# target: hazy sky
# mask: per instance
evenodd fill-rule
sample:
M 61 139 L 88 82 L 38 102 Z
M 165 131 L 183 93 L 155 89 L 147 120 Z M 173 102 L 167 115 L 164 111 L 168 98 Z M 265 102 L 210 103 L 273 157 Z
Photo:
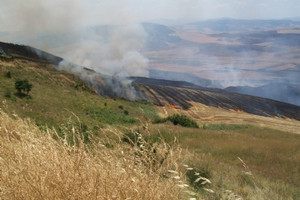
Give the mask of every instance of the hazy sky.
M 130 4 L 135 8 L 139 7 L 140 9 L 135 10 L 137 16 L 148 19 L 159 18 L 169 18 L 173 19 L 180 18 L 194 18 L 198 19 L 219 18 L 223 17 L 240 18 L 285 18 L 299 15 L 300 7 L 300 0 L 129 0 Z
M 76 26 L 80 25 L 90 25 L 108 23 L 118 23 L 137 22 L 158 19 L 178 19 L 182 18 L 197 19 L 206 19 L 226 17 L 237 18 L 253 18 L 274 19 L 300 16 L 300 0 L 0 0 L 0 31 L 13 30 L 23 30 L 29 27 L 35 27 L 53 29 L 57 30 L 61 25 L 65 28 L 72 28 L 70 21 L 76 21 Z

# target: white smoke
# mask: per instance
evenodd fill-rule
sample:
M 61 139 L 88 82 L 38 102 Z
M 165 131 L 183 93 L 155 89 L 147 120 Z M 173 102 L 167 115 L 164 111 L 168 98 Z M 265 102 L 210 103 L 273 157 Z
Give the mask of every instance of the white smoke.
M 64 58 L 73 63 L 94 69 L 95 71 L 111 75 L 124 76 L 148 76 L 148 72 L 147 68 L 148 60 L 139 52 L 144 42 L 146 35 L 142 27 L 138 25 L 138 21 L 133 15 L 133 10 L 123 1 L 110 1 L 106 0 L 102 1 L 89 0 L 85 1 L 77 0 L 7 0 L 1 0 L 0 29 L 10 33 L 6 38 L 9 42 L 27 44 L 45 50 Z M 105 25 L 109 34 L 101 35 L 104 33 L 92 27 Z
M 148 59 L 143 56 L 139 51 L 142 47 L 146 35 L 141 26 L 134 24 L 129 24 L 127 25 L 120 25 L 105 27 L 99 27 L 105 29 L 105 31 L 109 33 L 105 36 L 101 36 L 95 29 L 90 30 L 86 36 L 87 40 L 82 41 L 70 46 L 65 46 L 60 49 L 56 49 L 59 53 L 61 55 L 68 60 L 80 65 L 90 68 L 100 73 L 122 77 L 133 76 L 148 76 L 148 72 L 147 68 L 148 64 Z
M 38 33 L 60 33 L 67 32 L 74 29 L 78 28 L 79 24 L 83 23 L 82 21 L 84 13 L 84 5 L 78 0 L 42 0 L 44 1 L 36 0 L 1 0 L 1 13 L 0 17 L 1 24 L 0 26 L 2 30 L 13 32 L 23 32 L 22 38 L 26 40 L 26 39 L 35 37 Z

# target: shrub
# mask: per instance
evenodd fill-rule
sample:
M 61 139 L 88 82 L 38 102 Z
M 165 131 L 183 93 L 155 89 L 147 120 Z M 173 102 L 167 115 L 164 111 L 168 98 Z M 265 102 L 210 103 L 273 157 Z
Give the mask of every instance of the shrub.
M 108 142 L 105 142 L 103 145 L 107 148 L 113 149 L 114 147 L 114 145 Z
M 172 122 L 173 122 L 174 125 L 177 125 L 178 124 L 184 127 L 188 127 L 199 128 L 198 124 L 193 120 L 189 119 L 187 116 L 181 115 L 176 114 L 176 115 L 169 116 L 167 119 Z
M 160 123 L 164 123 L 169 120 L 166 119 L 168 118 L 162 118 L 156 117 L 153 122 L 153 123 L 157 124 Z
M 32 88 L 32 84 L 27 81 L 29 80 L 25 79 L 21 80 L 22 79 L 17 79 L 15 82 L 15 88 L 19 94 L 24 94 L 25 92 L 28 96 L 29 91 L 30 92 Z
M 85 112 L 86 115 L 90 115 L 90 117 L 91 117 L 98 120 L 100 122 L 102 122 L 110 124 L 134 124 L 138 122 L 139 121 L 130 116 L 125 115 L 115 110 L 105 109 L 86 109 Z
M 4 73 L 4 77 L 9 78 L 11 78 L 11 73 L 12 72 L 8 71 Z
M 4 97 L 9 98 L 11 98 L 11 94 L 10 90 L 7 89 L 4 94 Z
M 193 120 L 189 119 L 187 116 L 183 115 L 180 115 L 177 114 L 170 116 L 166 118 L 156 118 L 153 123 L 165 123 L 166 121 L 170 121 L 175 125 L 180 125 L 184 127 L 199 128 L 198 124 Z
M 125 110 L 124 109 L 124 114 L 127 115 L 129 115 L 129 111 Z
M 237 124 L 213 124 L 207 125 L 203 124 L 202 128 L 208 130 L 222 130 L 226 131 L 231 130 L 246 129 L 250 127 L 249 125 Z
M 138 140 L 138 134 L 140 133 L 136 132 L 130 132 L 132 131 L 125 133 L 122 138 L 122 141 L 127 143 L 130 144 L 136 144 Z
M 82 122 L 80 125 L 80 131 L 82 134 L 82 136 L 81 136 L 84 143 L 86 144 L 90 142 L 88 131 L 88 126 L 84 123 Z
M 125 108 L 121 105 L 119 105 L 118 108 L 122 110 Z
M 151 133 L 150 135 L 146 135 L 145 138 L 146 141 L 151 144 L 157 143 L 158 144 L 163 143 L 161 142 L 168 144 L 174 144 L 176 141 L 175 136 L 169 132 L 165 130 L 160 130 L 162 131 Z

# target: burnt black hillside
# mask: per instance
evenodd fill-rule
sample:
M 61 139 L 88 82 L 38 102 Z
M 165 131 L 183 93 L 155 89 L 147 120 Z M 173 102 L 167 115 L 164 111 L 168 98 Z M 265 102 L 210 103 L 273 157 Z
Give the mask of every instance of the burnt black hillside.
M 45 62 L 57 65 L 63 60 L 62 58 L 55 56 L 44 51 L 39 50 L 35 48 L 29 46 L 6 43 L 0 42 L 0 48 L 2 51 L 2 53 L 6 53 L 5 54 L 13 57 L 14 58 L 18 59 L 18 58 L 30 60 L 34 61 Z
M 138 78 L 134 80 L 134 84 L 143 92 L 148 100 L 156 105 L 162 106 L 167 105 L 172 105 L 186 109 L 192 108 L 191 102 L 196 102 L 211 106 L 218 107 L 228 110 L 230 109 L 235 110 L 241 110 L 248 113 L 265 116 L 270 116 L 285 117 L 300 120 L 300 106 L 298 106 L 269 99 L 254 96 L 246 95 L 230 92 L 220 89 L 206 88 L 186 83 L 188 82 L 180 82 L 172 81 L 172 82 L 156 79 Z

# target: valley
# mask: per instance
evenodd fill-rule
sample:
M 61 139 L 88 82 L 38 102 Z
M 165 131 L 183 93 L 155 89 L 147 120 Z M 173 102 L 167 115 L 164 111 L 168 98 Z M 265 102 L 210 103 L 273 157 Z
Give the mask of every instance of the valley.
M 299 22 L 286 20 L 247 20 L 221 19 L 219 20 L 210 20 L 178 25 L 166 26 L 151 24 L 146 25 L 146 30 L 150 29 L 149 34 L 144 52 L 146 56 L 150 58 L 149 68 L 156 73 L 150 73 L 151 78 L 174 80 L 182 81 L 189 80 L 193 83 L 205 87 L 221 88 L 234 87 L 242 87 L 241 89 L 231 90 L 240 93 L 263 97 L 298 105 L 300 101 L 298 88 L 299 88 L 299 55 Z M 156 35 L 160 35 L 159 40 L 153 39 Z M 252 90 L 246 89 L 252 86 Z

